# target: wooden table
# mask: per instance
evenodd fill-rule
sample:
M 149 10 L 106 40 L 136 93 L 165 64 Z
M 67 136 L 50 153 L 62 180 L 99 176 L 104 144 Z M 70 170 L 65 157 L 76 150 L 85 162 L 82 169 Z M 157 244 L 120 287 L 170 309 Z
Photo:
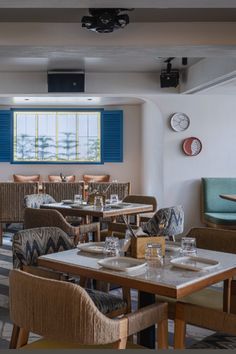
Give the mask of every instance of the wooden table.
M 226 194 L 220 194 L 220 196 L 219 194 L 220 198 L 235 202 L 236 202 L 236 194 L 224 195 Z
M 133 203 L 120 203 L 121 207 L 114 205 L 107 205 L 102 208 L 97 208 L 91 205 L 87 205 L 79 206 L 78 208 L 74 208 L 69 205 L 66 205 L 62 203 L 52 203 L 50 204 L 45 204 L 41 205 L 41 208 L 51 209 L 50 208 L 57 210 L 65 216 L 78 216 L 85 217 L 90 216 L 88 217 L 109 218 L 114 218 L 118 216 L 129 215 L 133 215 L 145 212 L 148 212 L 154 210 L 152 205 Z
M 170 264 L 166 264 L 164 267 L 153 272 L 151 272 L 146 269 L 137 273 L 130 273 L 115 271 L 101 267 L 96 261 L 105 257 L 102 255 L 93 255 L 73 249 L 68 251 L 46 255 L 38 258 L 38 265 L 58 271 L 112 283 L 119 284 L 124 287 L 136 289 L 153 294 L 157 294 L 170 297 L 176 299 L 180 299 L 185 296 L 198 291 L 220 281 L 224 281 L 224 300 L 225 308 L 229 309 L 229 303 L 230 279 L 235 275 L 236 259 L 236 255 L 232 254 L 198 249 L 198 256 L 212 259 L 220 262 L 218 266 L 207 271 L 203 271 L 197 272 L 185 270 L 178 268 L 173 268 Z

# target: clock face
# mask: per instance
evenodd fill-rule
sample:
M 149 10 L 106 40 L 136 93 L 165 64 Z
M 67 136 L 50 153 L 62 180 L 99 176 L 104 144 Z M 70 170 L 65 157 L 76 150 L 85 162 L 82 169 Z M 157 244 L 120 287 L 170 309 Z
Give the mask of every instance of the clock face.
M 173 130 L 177 131 L 178 132 L 186 130 L 189 127 L 190 123 L 189 117 L 186 114 L 182 113 L 176 113 L 171 116 L 170 124 Z

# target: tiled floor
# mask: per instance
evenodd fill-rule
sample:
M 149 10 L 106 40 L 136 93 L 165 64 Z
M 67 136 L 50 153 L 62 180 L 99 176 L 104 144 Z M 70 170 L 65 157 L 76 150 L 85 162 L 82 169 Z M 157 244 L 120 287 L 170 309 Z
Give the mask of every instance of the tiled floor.
M 9 318 L 8 285 L 8 275 L 9 271 L 12 267 L 11 235 L 9 233 L 4 239 L 3 247 L 0 247 L 0 349 L 6 349 L 9 347 L 9 343 L 12 329 L 12 325 Z M 187 326 L 187 339 L 186 343 L 188 347 L 189 346 L 214 332 L 191 326 Z M 173 336 L 174 328 L 173 321 L 169 321 L 169 343 L 171 348 L 173 344 Z M 132 290 L 132 301 L 135 307 L 137 301 L 137 292 Z M 30 335 L 30 341 L 35 339 L 34 335 Z M 119 290 L 114 290 L 114 292 L 119 292 Z

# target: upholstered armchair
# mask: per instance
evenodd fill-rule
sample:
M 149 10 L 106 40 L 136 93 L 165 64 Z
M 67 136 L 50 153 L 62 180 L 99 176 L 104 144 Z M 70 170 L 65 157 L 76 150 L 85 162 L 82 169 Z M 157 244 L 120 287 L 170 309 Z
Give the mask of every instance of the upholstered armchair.
M 66 251 L 75 247 L 72 241 L 65 232 L 57 227 L 39 227 L 20 231 L 13 236 L 13 267 L 37 275 L 49 278 L 61 280 L 66 280 L 69 278 L 64 274 L 48 270 L 44 268 L 37 266 L 38 257 L 43 255 L 62 251 Z M 130 304 L 127 296 L 127 300 L 114 295 L 91 289 L 87 289 L 87 293 L 101 312 L 110 316 L 124 314 L 130 310 Z
M 92 348 L 103 349 L 107 348 L 120 349 L 130 348 L 127 344 L 127 337 L 157 323 L 158 345 L 159 349 L 167 349 L 167 304 L 154 304 L 143 308 L 135 312 L 114 320 L 106 317 L 95 305 L 85 290 L 79 286 L 71 283 L 58 281 L 35 276 L 19 270 L 12 270 L 9 277 L 10 287 L 10 316 L 14 326 L 10 345 L 10 349 L 22 348 L 29 349 L 85 349 Z M 39 334 L 42 338 L 32 343 L 28 344 L 28 340 L 29 332 Z M 131 348 L 139 348 L 132 343 Z M 31 302 L 29 307 L 28 299 Z
M 46 204 L 54 203 L 56 202 L 54 198 L 47 194 L 29 194 L 31 195 L 26 195 L 24 198 L 24 207 L 27 208 L 35 208 L 39 209 L 41 205 Z

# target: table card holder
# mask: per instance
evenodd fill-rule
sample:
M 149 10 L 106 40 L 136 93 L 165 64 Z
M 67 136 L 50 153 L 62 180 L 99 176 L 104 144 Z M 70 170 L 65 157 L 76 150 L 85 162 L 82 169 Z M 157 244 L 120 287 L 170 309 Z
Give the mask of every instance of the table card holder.
M 163 236 L 154 236 L 150 237 L 144 236 L 141 236 L 137 237 L 132 237 L 131 240 L 131 257 L 138 258 L 144 258 L 145 256 L 145 252 L 146 244 L 149 243 L 157 243 L 162 245 L 162 254 L 164 257 L 165 253 L 165 237 Z

